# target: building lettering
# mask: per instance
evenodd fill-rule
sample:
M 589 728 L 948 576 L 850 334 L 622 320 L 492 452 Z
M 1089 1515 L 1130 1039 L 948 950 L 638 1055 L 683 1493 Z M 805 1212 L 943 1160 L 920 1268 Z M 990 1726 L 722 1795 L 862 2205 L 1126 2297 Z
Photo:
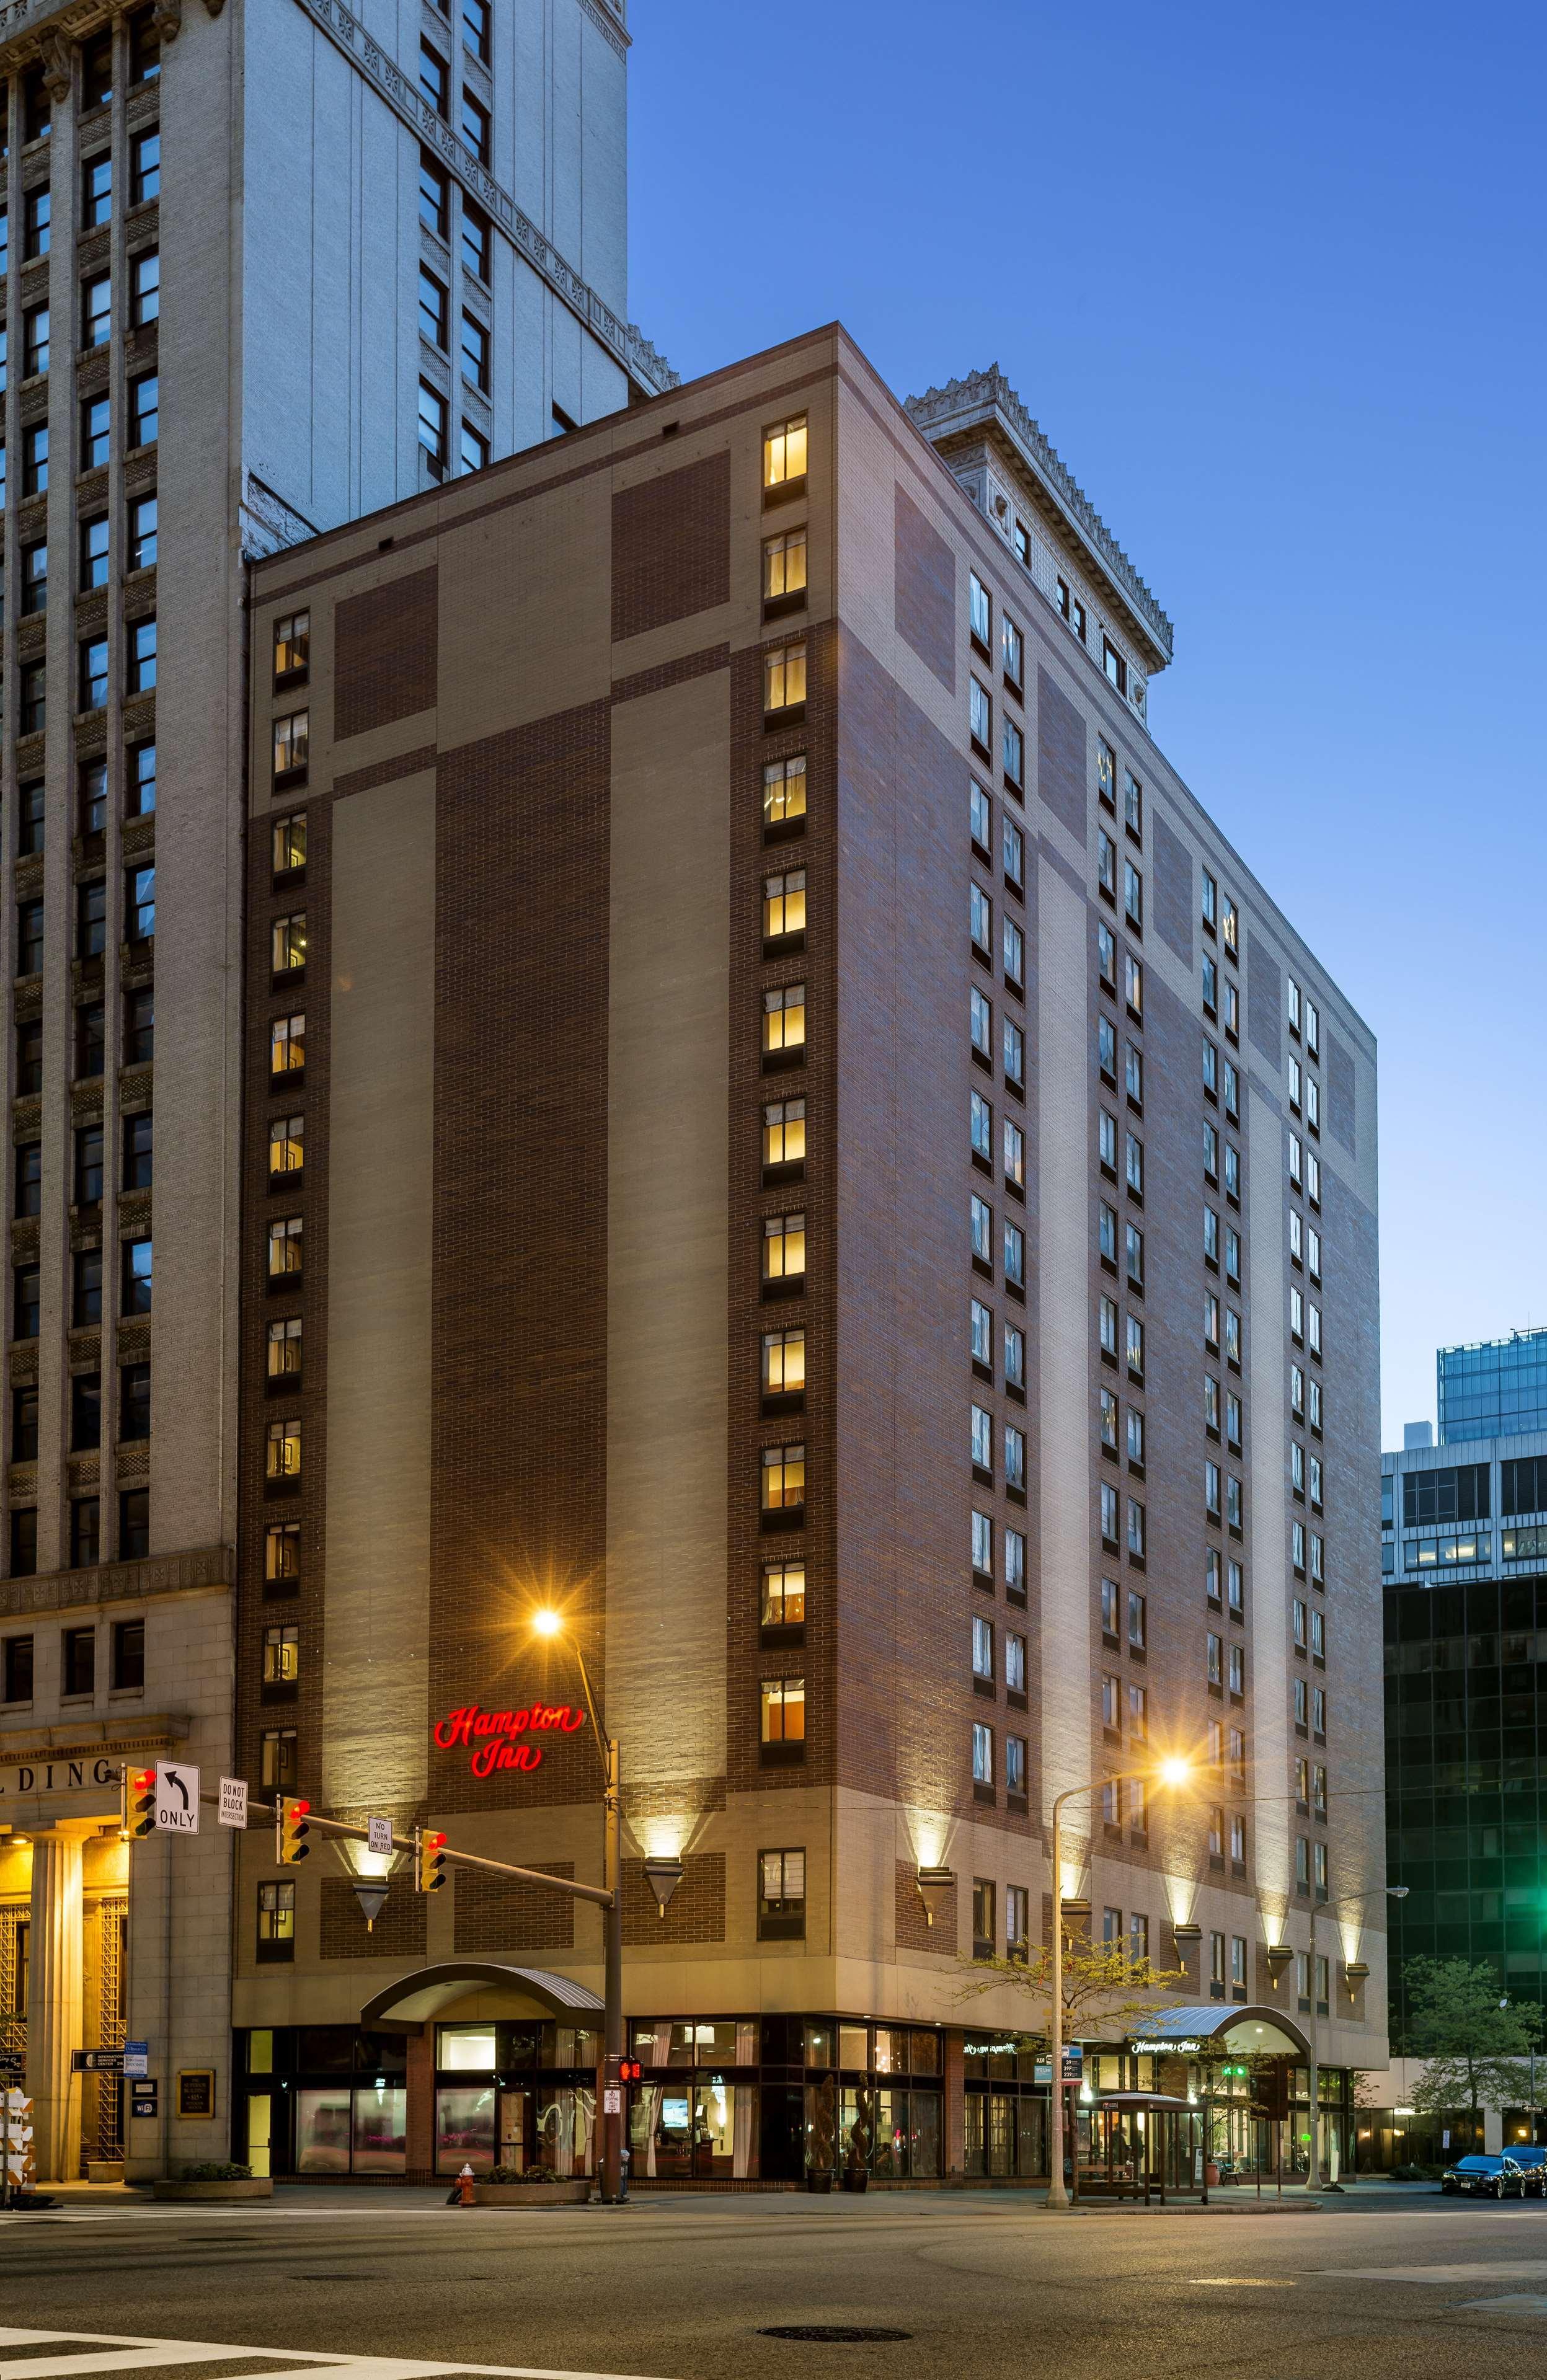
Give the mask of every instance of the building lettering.
M 542 1761 L 542 1746 L 521 1740 L 532 1733 L 554 1731 L 572 1733 L 586 1723 L 584 1708 L 535 1703 L 525 1709 L 488 1711 L 474 1704 L 453 1710 L 432 1728 L 432 1741 L 440 1750 L 468 1749 L 469 1772 L 479 1779 L 503 1770 L 534 1771 Z

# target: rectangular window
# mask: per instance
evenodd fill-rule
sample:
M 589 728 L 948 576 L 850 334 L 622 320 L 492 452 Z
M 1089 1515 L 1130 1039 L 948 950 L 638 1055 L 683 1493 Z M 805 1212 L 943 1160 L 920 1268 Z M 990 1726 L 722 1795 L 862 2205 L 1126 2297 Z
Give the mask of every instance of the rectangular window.
M 82 403 L 80 412 L 80 467 L 83 472 L 105 465 L 110 450 L 110 409 L 106 396 L 85 399 Z
M 24 202 L 24 230 L 23 259 L 29 261 L 49 254 L 51 237 L 51 193 L 47 185 L 26 193 Z
M 131 451 L 157 442 L 159 432 L 159 377 L 151 373 L 129 382 L 129 423 L 128 446 Z
M 156 322 L 159 316 L 159 252 L 152 249 L 136 255 L 130 259 L 130 319 L 134 327 L 142 327 Z
M 71 1501 L 69 1518 L 69 1560 L 71 1568 L 93 1567 L 101 1560 L 101 1503 L 98 1496 L 74 1498 Z M 113 1682 L 116 1686 L 123 1686 L 127 1681 L 118 1675 L 118 1641 L 120 1631 L 138 1627 L 142 1633 L 143 1622 L 117 1623 L 114 1631 L 115 1672 Z M 141 1645 L 140 1674 L 138 1683 L 143 1687 L 143 1665 Z
M 1017 1289 L 1024 1289 L 1025 1240 L 1023 1232 L 1019 1227 L 1006 1220 L 1004 1228 L 1004 1272 L 1006 1284 Z
M 153 1257 L 152 1241 L 148 1237 L 123 1242 L 121 1253 L 121 1312 L 126 1317 L 150 1314 L 152 1308 Z
M 295 1885 L 291 1882 L 260 1883 L 257 1888 L 257 1957 L 260 1963 L 293 1961 L 295 1934 Z
M 148 1111 L 123 1118 L 123 1190 L 129 1191 L 152 1187 L 153 1178 L 153 1119 Z
M 130 204 L 137 207 L 159 198 L 161 187 L 161 143 L 159 128 L 152 128 L 136 135 L 131 142 L 131 176 Z
M 81 284 L 81 347 L 91 349 L 108 345 L 111 335 L 111 276 L 104 273 L 88 279 Z
M 792 1395 L 803 1392 L 806 1381 L 805 1364 L 805 1333 L 802 1328 L 763 1334 L 762 1386 L 765 1396 Z
M 806 1451 L 803 1444 L 764 1448 L 761 1455 L 761 1509 L 764 1512 L 802 1510 L 806 1500 Z
M 986 650 L 990 645 L 992 630 L 991 598 L 987 589 L 975 572 L 968 572 L 969 629 L 973 639 Z
M 491 13 L 489 0 L 462 0 L 461 12 L 463 42 L 474 56 L 486 66 L 492 62 L 491 31 Z
M 1006 1119 L 1004 1124 L 1004 1165 L 1006 1183 L 1019 1188 L 1024 1187 L 1024 1133 L 1020 1127 Z
M 782 1063 L 789 1062 L 793 1055 L 804 1052 L 806 1041 L 806 999 L 804 983 L 778 988 L 763 994 L 762 1047 L 765 1062 L 771 1059 Z
M 803 1743 L 805 1736 L 805 1687 L 803 1678 L 780 1678 L 761 1681 L 760 1696 L 761 1741 L 764 1745 Z
M 297 1730 L 292 1729 L 265 1730 L 261 1737 L 261 1780 L 262 1787 L 271 1792 L 292 1793 L 296 1788 L 298 1771 Z
M 118 1500 L 118 1556 L 120 1560 L 145 1560 L 150 1553 L 150 1497 L 147 1489 L 121 1490 Z
M 110 30 L 83 43 L 81 50 L 81 106 L 83 114 L 108 103 L 112 99 L 113 80 L 113 37 Z
M 1006 1595 L 1013 1600 L 1024 1603 L 1026 1597 L 1026 1541 L 1024 1533 L 1007 1526 L 1005 1532 L 1005 1580 Z
M 151 1366 L 147 1362 L 121 1366 L 119 1376 L 119 1439 L 124 1441 L 148 1439 L 151 1435 Z
M 461 128 L 464 139 L 479 162 L 486 166 L 490 164 L 492 151 L 490 113 L 465 85 L 461 99 Z
M 419 273 L 419 320 L 420 334 L 443 353 L 448 346 L 448 294 L 445 285 L 421 263 Z
M 804 1849 L 761 1852 L 758 1855 L 759 1895 L 758 1914 L 758 1939 L 762 1940 L 803 1940 L 805 1936 L 806 1870 Z
M 1024 889 L 1024 839 L 1019 829 L 1011 819 L 1005 818 L 1003 822 L 1002 846 L 1004 872 L 1006 883 L 1019 894 Z M 0 468 L 3 468 L 3 455 L 0 455 Z
M 993 1256 L 993 1209 L 983 1201 L 974 1195 L 969 1201 L 971 1256 L 981 1269 L 992 1272 Z
M 132 696 L 153 690 L 157 682 L 157 625 L 154 617 L 131 623 L 127 628 L 126 694 Z
M 979 1723 L 972 1727 L 972 1772 L 975 1785 L 992 1789 L 993 1781 L 993 1730 L 988 1725 Z
M 449 120 L 449 73 L 446 61 L 422 37 L 420 43 L 419 68 L 419 89 L 436 114 L 445 120 Z
M 986 688 L 975 675 L 969 680 L 969 734 L 972 741 L 985 759 L 992 764 L 992 698 Z
M 274 919 L 271 929 L 271 956 L 272 971 L 274 976 L 296 972 L 305 967 L 307 941 L 305 911 Z
M 23 355 L 24 377 L 29 379 L 46 373 L 50 367 L 50 313 L 46 304 L 25 310 L 23 316 Z M 37 487 L 30 482 L 30 475 L 24 475 L 24 493 L 38 492 Z M 46 477 L 46 430 L 43 433 L 43 459 Z M 29 446 L 37 435 L 36 431 L 26 433 Z
M 1023 732 L 1014 722 L 1005 719 L 1002 728 L 1002 764 L 1005 777 L 1008 783 L 1018 789 L 1024 786 L 1025 764 L 1025 746 Z
M 803 528 L 764 540 L 762 550 L 762 597 L 765 604 L 796 604 L 804 600 L 807 588 L 807 531 Z
M 274 1421 L 268 1425 L 266 1434 L 265 1476 L 272 1483 L 298 1480 L 301 1476 L 302 1460 L 301 1421 L 298 1417 Z
M 445 243 L 449 240 L 448 180 L 445 172 L 425 151 L 421 151 L 419 176 L 419 212 L 420 224 Z
M 93 1627 L 69 1628 L 62 1632 L 62 1691 L 67 1695 L 89 1695 L 94 1693 L 96 1633 Z
M 807 647 L 802 640 L 767 651 L 763 657 L 763 708 L 766 716 L 803 709 L 807 696 Z
M 130 991 L 125 995 L 124 1017 L 123 1062 L 127 1066 L 150 1063 L 154 1054 L 154 988 L 146 987 Z
M 280 1179 L 300 1174 L 304 1167 L 304 1114 L 296 1114 L 271 1121 L 269 1131 L 269 1177 L 272 1184 Z
M 448 457 L 447 405 L 445 396 L 421 381 L 419 385 L 418 410 L 418 441 L 430 478 L 439 480 L 445 476 Z
M 463 195 L 460 205 L 461 252 L 464 270 L 487 286 L 491 280 L 492 229 L 488 220 L 470 200 Z
M 125 940 L 130 943 L 140 943 L 153 939 L 155 932 L 156 903 L 155 891 L 156 872 L 153 865 L 126 869 L 124 884 L 125 908 Z
M 795 492 L 791 483 L 805 481 L 808 463 L 808 418 L 802 415 L 763 430 L 763 485 L 765 489 L 786 488 Z
M 765 1171 L 782 1167 L 802 1165 L 806 1153 L 806 1106 L 804 1100 L 790 1100 L 765 1105 L 763 1111 L 762 1162 Z

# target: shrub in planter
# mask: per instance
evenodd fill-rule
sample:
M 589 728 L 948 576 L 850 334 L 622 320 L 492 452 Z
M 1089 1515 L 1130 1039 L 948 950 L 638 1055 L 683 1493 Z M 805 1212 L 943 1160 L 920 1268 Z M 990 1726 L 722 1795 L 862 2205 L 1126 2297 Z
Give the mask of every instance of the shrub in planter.
M 177 2179 L 188 2182 L 248 2180 L 253 2179 L 250 2167 L 247 2164 L 225 2161 L 207 2161 L 185 2166 Z
M 561 2178 L 546 2168 L 529 2168 L 525 2172 L 503 2166 L 497 2166 L 481 2179 L 490 2183 L 504 2186 L 527 2185 L 541 2186 L 556 2184 Z

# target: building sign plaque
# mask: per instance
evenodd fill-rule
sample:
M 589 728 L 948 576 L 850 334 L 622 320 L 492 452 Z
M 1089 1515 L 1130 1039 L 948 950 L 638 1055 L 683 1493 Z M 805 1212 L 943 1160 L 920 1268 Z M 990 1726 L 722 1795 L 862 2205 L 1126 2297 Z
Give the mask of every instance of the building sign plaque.
M 525 1709 L 486 1711 L 475 1704 L 455 1709 L 434 1726 L 432 1740 L 440 1750 L 467 1749 L 470 1774 L 481 1779 L 501 1770 L 534 1770 L 542 1763 L 543 1745 L 528 1740 L 531 1735 L 555 1731 L 571 1734 L 586 1723 L 584 1708 L 535 1703 Z
M 28 1795 L 88 1787 L 116 1786 L 120 1763 L 115 1758 L 83 1756 L 79 1758 L 42 1759 L 8 1766 L 0 1771 L 0 1800 L 8 1792 Z

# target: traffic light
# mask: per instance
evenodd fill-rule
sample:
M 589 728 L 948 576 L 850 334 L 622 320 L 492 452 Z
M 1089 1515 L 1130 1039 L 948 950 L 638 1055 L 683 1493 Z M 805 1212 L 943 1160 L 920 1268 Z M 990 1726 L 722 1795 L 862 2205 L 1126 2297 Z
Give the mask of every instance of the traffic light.
M 125 1827 L 130 1837 L 147 1837 L 155 1831 L 155 1807 L 156 1770 L 152 1767 L 125 1772 Z
M 446 1836 L 445 1832 L 420 1828 L 416 1831 L 416 1852 L 417 1888 L 422 1892 L 437 1890 L 445 1882 Z
M 276 1855 L 280 1864 L 296 1864 L 309 1855 L 310 1847 L 305 1839 L 309 1833 L 308 1817 L 310 1801 L 283 1796 L 280 1803 L 276 1831 Z
M 643 2070 L 641 2061 L 627 2059 L 620 2060 L 619 2070 L 619 2079 L 625 2084 L 638 2082 L 642 2080 Z

